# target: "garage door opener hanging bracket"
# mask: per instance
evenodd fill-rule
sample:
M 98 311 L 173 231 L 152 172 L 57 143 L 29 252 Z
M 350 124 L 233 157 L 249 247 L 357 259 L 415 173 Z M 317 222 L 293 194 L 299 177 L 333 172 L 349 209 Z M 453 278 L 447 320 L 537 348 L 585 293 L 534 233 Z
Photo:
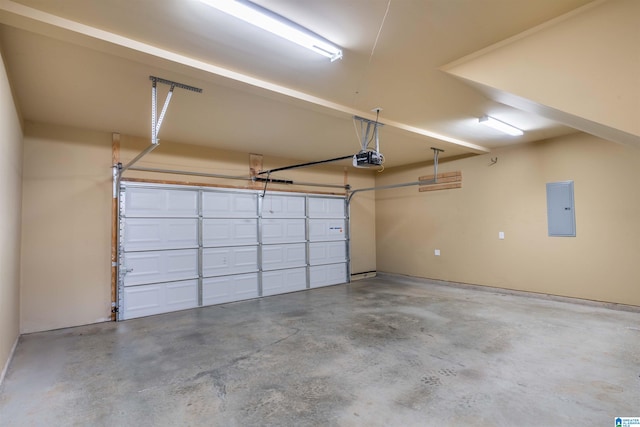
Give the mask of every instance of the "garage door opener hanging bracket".
M 152 83 L 152 103 L 151 126 L 151 144 L 134 158 L 124 166 L 120 163 L 113 166 L 113 197 L 116 198 L 117 194 L 118 185 L 123 173 L 127 171 L 132 166 L 147 154 L 155 149 L 159 144 L 158 135 L 172 97 L 175 88 L 179 88 L 198 93 L 202 93 L 203 89 L 154 76 L 148 76 Z M 158 117 L 157 112 L 157 83 L 165 84 L 170 87 L 168 92 L 162 109 Z

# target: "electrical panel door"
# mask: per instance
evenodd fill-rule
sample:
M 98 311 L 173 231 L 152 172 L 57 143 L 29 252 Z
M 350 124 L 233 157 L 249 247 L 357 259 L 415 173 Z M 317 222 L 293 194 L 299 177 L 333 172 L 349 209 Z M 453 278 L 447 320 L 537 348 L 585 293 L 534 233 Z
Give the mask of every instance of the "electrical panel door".
M 557 236 L 572 237 L 576 236 L 575 208 L 574 207 L 574 185 L 573 181 L 566 181 L 564 182 L 546 183 L 547 201 L 548 231 L 548 236 Z

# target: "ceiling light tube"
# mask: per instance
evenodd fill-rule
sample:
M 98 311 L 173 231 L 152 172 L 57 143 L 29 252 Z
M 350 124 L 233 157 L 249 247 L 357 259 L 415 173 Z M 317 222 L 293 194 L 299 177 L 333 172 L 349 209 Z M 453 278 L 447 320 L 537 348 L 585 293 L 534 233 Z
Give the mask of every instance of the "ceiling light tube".
M 479 123 L 513 136 L 518 136 L 523 135 L 523 131 L 513 126 L 501 121 L 485 115 L 479 119 Z
M 331 59 L 332 62 L 343 57 L 342 50 L 338 47 L 325 40 L 306 29 L 291 21 L 285 18 L 246 0 L 200 0 L 201 2 L 253 25 L 263 29 Z

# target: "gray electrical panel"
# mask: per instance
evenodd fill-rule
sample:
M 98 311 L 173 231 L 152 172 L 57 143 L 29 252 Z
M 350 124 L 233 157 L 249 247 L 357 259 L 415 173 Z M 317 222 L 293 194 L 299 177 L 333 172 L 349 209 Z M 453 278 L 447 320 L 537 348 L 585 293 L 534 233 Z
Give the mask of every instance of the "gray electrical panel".
M 547 206 L 548 228 L 548 236 L 576 237 L 575 209 L 574 204 L 574 181 L 564 181 L 562 182 L 546 183 Z

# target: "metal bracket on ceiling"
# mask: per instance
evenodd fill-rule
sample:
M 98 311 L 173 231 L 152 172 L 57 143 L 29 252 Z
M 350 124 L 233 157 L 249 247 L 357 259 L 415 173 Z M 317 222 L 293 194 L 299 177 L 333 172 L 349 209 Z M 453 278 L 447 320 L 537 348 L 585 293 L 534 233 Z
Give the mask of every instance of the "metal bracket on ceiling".
M 444 150 L 433 147 L 431 147 L 434 153 L 434 182 L 437 183 L 438 167 L 438 165 L 439 153 L 444 152 Z
M 158 144 L 157 136 L 170 102 L 173 92 L 176 87 L 187 90 L 199 93 L 202 93 L 202 89 L 195 87 L 157 77 L 153 76 L 149 76 L 149 78 L 152 82 L 152 144 Z M 170 88 L 164 103 L 160 116 L 156 120 L 157 102 L 157 83 L 168 84 Z
M 360 122 L 360 133 L 359 131 L 361 150 L 366 152 L 370 143 L 375 138 L 375 151 L 379 153 L 379 136 L 378 132 L 379 128 L 384 126 L 384 124 L 380 123 L 376 117 L 376 121 L 357 116 L 353 116 L 354 121 Z M 376 112 L 379 114 L 379 108 Z
M 149 146 L 128 163 L 120 168 L 119 169 L 119 174 L 120 176 L 144 156 L 155 149 L 159 144 L 158 135 L 165 116 L 175 88 L 179 88 L 199 93 L 202 93 L 202 89 L 192 86 L 153 76 L 149 76 L 149 78 L 152 82 L 152 103 L 151 126 L 151 145 Z M 169 85 L 170 87 L 161 112 L 158 118 L 157 113 L 157 84 L 159 83 Z

